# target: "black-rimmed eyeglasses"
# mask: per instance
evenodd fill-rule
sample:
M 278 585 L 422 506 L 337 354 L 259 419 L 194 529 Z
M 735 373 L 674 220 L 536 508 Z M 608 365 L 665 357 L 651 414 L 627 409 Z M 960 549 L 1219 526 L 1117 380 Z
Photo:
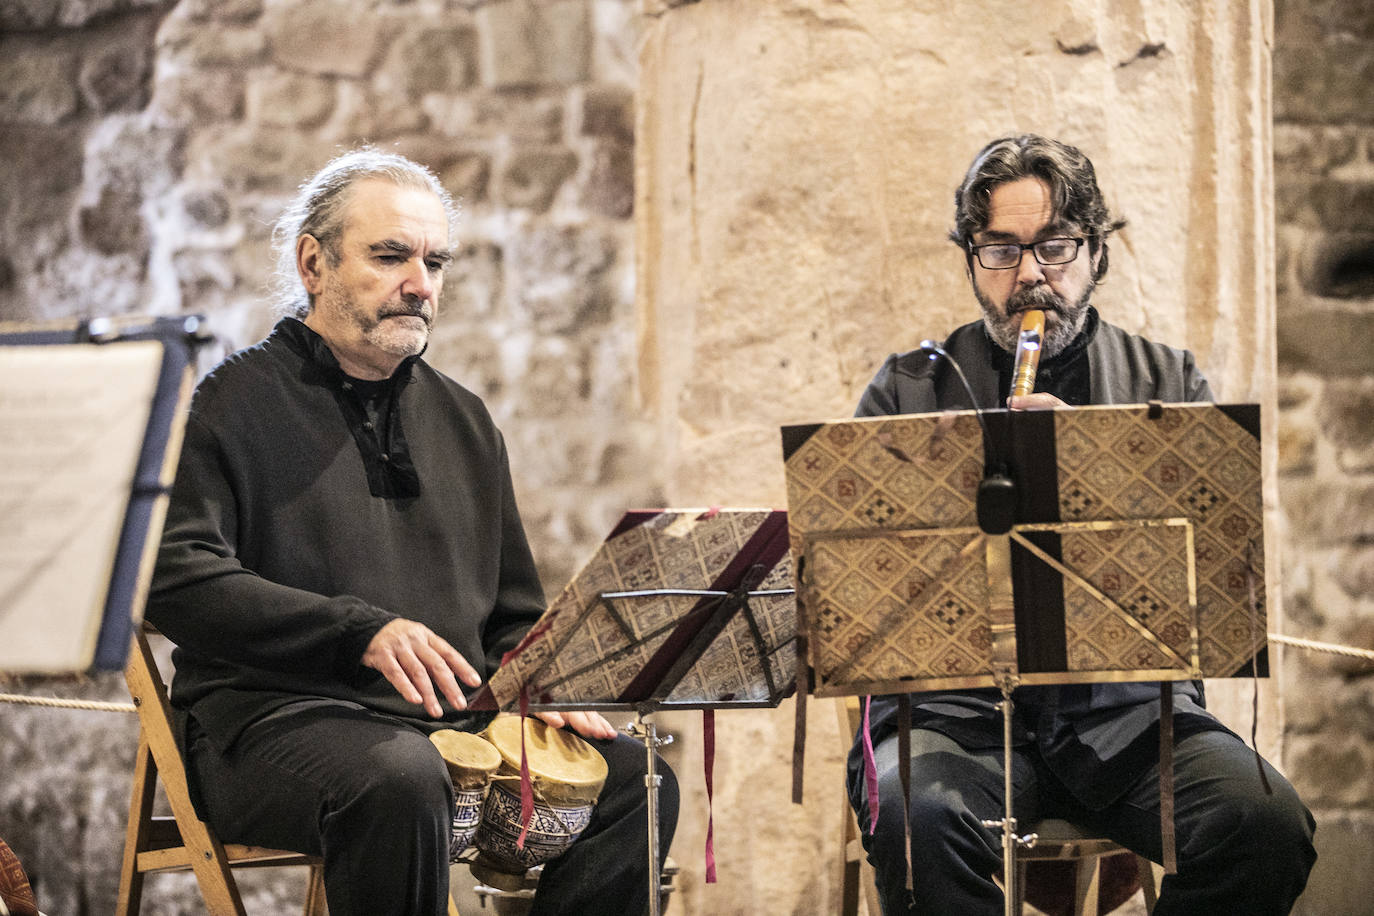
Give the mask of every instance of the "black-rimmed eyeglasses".
M 969 247 L 970 252 L 975 256 L 982 267 L 995 270 L 1010 269 L 1019 266 L 1025 250 L 1031 250 L 1038 263 L 1044 266 L 1053 266 L 1074 261 L 1085 238 L 1051 238 L 1024 245 L 1016 243 L 996 243 Z

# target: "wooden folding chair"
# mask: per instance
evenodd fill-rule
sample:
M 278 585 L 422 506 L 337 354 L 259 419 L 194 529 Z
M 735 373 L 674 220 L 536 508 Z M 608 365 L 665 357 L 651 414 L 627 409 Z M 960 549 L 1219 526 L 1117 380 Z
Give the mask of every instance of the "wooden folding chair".
M 124 674 L 141 722 L 116 912 L 117 916 L 136 916 L 140 911 L 144 876 L 151 873 L 194 870 L 203 898 L 211 916 L 246 916 L 231 868 L 271 866 L 309 866 L 310 874 L 304 910 L 305 916 L 326 916 L 321 859 L 287 851 L 221 843 L 211 828 L 197 817 L 190 799 L 185 770 L 174 739 L 166 690 L 144 632 L 137 632 Z M 172 811 L 171 818 L 152 815 L 155 790 L 159 776 Z
M 1074 863 L 1073 916 L 1097 916 L 1102 858 L 1117 855 L 1132 855 L 1127 849 L 1108 839 L 1090 836 L 1068 821 L 1048 819 L 1035 825 L 1032 830 L 1038 837 L 1034 848 L 1018 851 L 1017 886 L 1014 890 L 1019 901 L 1024 895 L 1025 878 L 1029 863 L 1033 861 L 1069 861 Z M 881 909 L 878 899 L 872 866 L 868 862 L 859 835 L 859 826 L 846 798 L 844 815 L 842 909 L 843 916 L 857 916 L 859 895 L 862 889 L 869 916 L 879 916 Z M 848 744 L 863 720 L 859 698 L 849 697 L 841 700 L 837 707 L 841 736 Z M 1135 857 L 1148 914 L 1153 911 L 1157 895 L 1157 876 L 1151 863 L 1144 858 Z

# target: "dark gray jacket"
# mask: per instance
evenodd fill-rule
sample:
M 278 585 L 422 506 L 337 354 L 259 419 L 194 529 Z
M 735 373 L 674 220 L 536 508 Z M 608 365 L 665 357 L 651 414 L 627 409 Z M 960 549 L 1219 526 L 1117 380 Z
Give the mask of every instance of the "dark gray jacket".
M 1051 768 L 1084 804 L 1097 808 L 1113 801 L 1158 758 L 1159 686 L 1151 683 L 1022 687 L 1013 693 L 1016 716 L 1014 740 L 1017 745 L 1035 744 Z M 942 345 L 965 372 L 978 403 L 971 406 L 961 381 L 945 359 L 933 362 L 920 350 L 889 356 L 861 397 L 855 416 L 926 413 L 940 410 L 1000 406 L 1005 400 L 996 365 L 1005 359 L 979 321 L 958 328 Z M 1084 331 L 1093 335 L 1086 345 L 1092 404 L 1209 401 L 1213 397 L 1190 352 L 1158 344 L 1094 318 Z M 1001 713 L 995 708 L 1001 694 L 990 689 L 913 693 L 913 725 L 942 732 L 970 749 L 1002 746 Z M 1203 709 L 1199 684 L 1175 683 L 1175 725 L 1180 733 L 1224 728 Z M 896 700 L 891 697 L 874 697 L 870 728 L 875 744 L 896 730 Z M 850 756 L 851 780 L 861 771 L 861 746 L 857 740 Z

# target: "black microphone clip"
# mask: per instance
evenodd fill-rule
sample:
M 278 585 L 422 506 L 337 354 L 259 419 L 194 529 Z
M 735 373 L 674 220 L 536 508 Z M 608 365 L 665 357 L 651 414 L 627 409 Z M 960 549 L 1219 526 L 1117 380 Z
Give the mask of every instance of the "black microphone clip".
M 1017 505 L 1017 488 L 1013 479 L 1007 474 L 1004 466 L 989 464 L 985 469 L 984 477 L 979 484 L 976 496 L 976 516 L 980 530 L 990 535 L 1003 535 L 1010 531 L 1015 522 Z M 983 430 L 985 441 L 990 443 L 990 435 L 984 417 L 966 377 L 957 361 L 935 341 L 927 339 L 920 342 L 919 349 L 932 362 L 942 357 L 946 359 L 957 373 Z

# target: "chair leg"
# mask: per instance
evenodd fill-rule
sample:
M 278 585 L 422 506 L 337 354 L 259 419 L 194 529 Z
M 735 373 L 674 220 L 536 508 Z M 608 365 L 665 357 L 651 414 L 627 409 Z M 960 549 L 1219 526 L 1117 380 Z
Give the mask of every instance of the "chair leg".
M 137 867 L 137 856 L 148 844 L 148 831 L 154 799 L 157 771 L 146 740 L 141 734 L 136 755 L 125 841 L 120 873 L 120 881 L 116 907 L 116 916 L 139 916 L 144 877 Z
M 1074 912 L 1075 916 L 1097 916 L 1099 897 L 1101 856 L 1091 855 L 1076 860 L 1074 868 L 1075 876 L 1075 887 Z
M 322 865 L 310 865 L 304 908 L 304 916 L 327 916 L 327 910 L 324 889 Z
M 1158 901 L 1158 884 L 1154 865 L 1148 858 L 1137 856 L 1137 866 L 1147 915 L 1153 913 Z

